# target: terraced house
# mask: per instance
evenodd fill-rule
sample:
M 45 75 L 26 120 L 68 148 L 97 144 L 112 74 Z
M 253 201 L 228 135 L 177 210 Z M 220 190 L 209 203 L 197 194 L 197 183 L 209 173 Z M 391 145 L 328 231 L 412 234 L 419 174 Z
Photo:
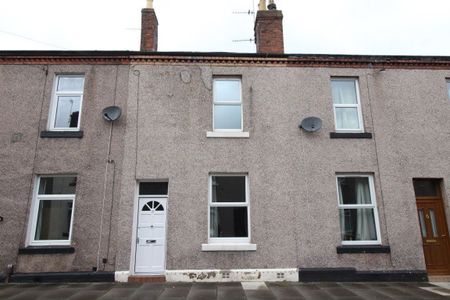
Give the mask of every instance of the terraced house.
M 256 53 L 157 52 L 157 17 L 151 5 L 142 10 L 142 51 L 0 51 L 0 175 L 0 268 L 10 281 L 101 280 L 233 281 L 240 280 L 290 281 L 335 280 L 427 280 L 427 275 L 450 275 L 448 223 L 450 216 L 450 57 L 382 56 L 284 54 L 282 13 L 272 1 L 268 10 L 262 0 L 255 22 Z

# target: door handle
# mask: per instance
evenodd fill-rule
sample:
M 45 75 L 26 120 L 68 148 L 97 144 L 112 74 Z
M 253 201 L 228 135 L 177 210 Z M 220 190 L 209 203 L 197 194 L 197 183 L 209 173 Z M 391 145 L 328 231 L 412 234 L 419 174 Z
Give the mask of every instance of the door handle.
M 156 240 L 146 240 L 146 243 L 149 244 L 156 243 Z

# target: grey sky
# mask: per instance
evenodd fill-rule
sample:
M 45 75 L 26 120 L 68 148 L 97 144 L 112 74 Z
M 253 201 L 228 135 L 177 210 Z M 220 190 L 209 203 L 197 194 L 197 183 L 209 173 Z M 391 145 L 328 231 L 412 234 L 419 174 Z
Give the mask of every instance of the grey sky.
M 416 55 L 450 55 L 450 0 L 309 0 L 276 0 L 278 8 L 282 10 L 284 15 L 285 49 L 287 53 L 369 54 Z M 0 0 L 0 50 L 29 50 L 40 49 L 63 50 L 138 50 L 140 35 L 140 9 L 145 6 L 145 0 L 71 0 L 21 0 Z M 254 42 L 232 42 L 232 40 L 249 39 L 253 37 L 253 15 L 232 13 L 245 12 L 257 6 L 257 0 L 155 0 L 155 8 L 159 21 L 159 51 L 208 51 L 255 52 Z M 43 44 L 31 41 L 23 37 L 47 43 Z

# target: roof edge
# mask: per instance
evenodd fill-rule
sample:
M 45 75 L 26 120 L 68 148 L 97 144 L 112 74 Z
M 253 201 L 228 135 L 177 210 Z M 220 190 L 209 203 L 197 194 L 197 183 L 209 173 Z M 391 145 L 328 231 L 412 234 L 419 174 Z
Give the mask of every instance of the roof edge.
M 159 64 L 168 63 L 177 64 L 202 63 L 226 65 L 228 64 L 239 65 L 257 64 L 270 65 L 297 66 L 314 66 L 365 67 L 370 68 L 374 67 L 421 68 L 450 68 L 450 56 L 418 56 L 396 55 L 359 55 L 337 54 L 290 54 L 248 53 L 216 52 L 173 52 L 119 51 L 53 51 L 31 50 L 21 51 L 0 51 L 0 64 Z

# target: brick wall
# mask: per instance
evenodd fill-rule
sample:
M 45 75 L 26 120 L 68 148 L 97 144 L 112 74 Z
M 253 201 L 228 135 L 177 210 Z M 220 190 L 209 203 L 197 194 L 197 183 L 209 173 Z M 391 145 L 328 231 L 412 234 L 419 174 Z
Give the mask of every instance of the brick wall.
M 141 30 L 141 44 L 140 51 L 157 51 L 158 39 L 158 21 L 154 9 L 144 8 L 142 11 L 142 16 L 141 23 L 142 21 Z
M 257 53 L 284 53 L 283 29 L 282 22 L 283 16 L 281 10 L 265 10 L 263 11 L 258 11 L 255 23 L 255 37 L 256 47 Z

